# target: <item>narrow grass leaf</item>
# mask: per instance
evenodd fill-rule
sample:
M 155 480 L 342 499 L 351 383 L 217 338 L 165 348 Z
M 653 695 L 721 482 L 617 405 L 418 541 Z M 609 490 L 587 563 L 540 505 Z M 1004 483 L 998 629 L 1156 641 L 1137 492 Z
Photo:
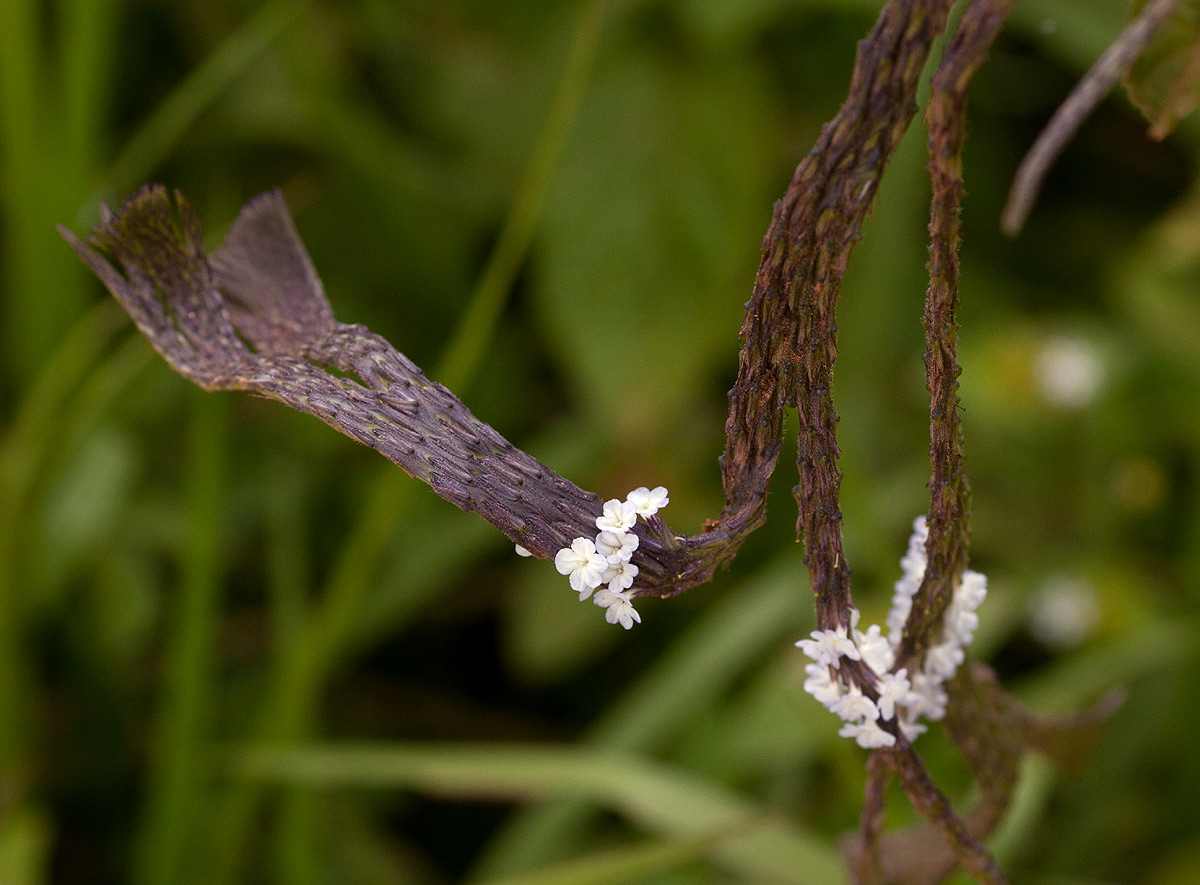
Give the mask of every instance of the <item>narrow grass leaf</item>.
M 528 801 L 550 795 L 571 795 L 611 808 L 638 826 L 667 838 L 698 837 L 725 828 L 744 831 L 713 847 L 714 860 L 724 867 L 765 882 L 826 883 L 840 879 L 842 866 L 835 852 L 763 809 L 718 785 L 636 757 L 550 746 L 351 746 L 288 750 L 246 750 L 235 755 L 232 770 L 237 775 L 329 787 L 401 787 L 450 798 Z

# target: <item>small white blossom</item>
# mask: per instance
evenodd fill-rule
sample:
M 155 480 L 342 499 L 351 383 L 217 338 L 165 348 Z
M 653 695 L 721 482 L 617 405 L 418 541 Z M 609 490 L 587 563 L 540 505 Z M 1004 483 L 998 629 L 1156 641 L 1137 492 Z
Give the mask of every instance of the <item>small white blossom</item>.
M 901 640 L 905 623 L 911 610 L 912 599 L 918 591 L 922 582 L 927 562 L 925 552 L 925 544 L 928 536 L 928 532 L 924 516 L 918 516 L 913 523 L 913 529 L 905 555 L 901 558 L 902 577 L 895 583 L 892 607 L 886 621 L 889 633 L 888 640 L 893 647 L 898 646 Z
M 904 736 L 910 743 L 928 730 L 927 726 L 917 721 L 917 714 L 908 714 L 899 721 L 899 726 L 901 731 Z
M 931 647 L 926 654 L 923 671 L 942 682 L 951 679 L 966 657 L 962 648 L 954 640 Z
M 840 657 L 844 656 L 852 660 L 861 660 L 861 654 L 852 640 L 847 637 L 845 627 L 840 627 L 835 630 L 811 631 L 811 639 L 801 640 L 795 643 L 810 658 L 820 664 L 835 667 Z
M 847 722 L 873 721 L 879 718 L 879 711 L 875 703 L 868 697 L 862 694 L 861 689 L 856 685 L 851 685 L 848 690 L 840 699 L 830 706 L 830 710 Z
M 593 600 L 595 604 L 606 608 L 606 621 L 611 624 L 620 623 L 626 630 L 631 629 L 634 622 L 641 623 L 640 616 L 633 607 L 631 598 L 625 592 L 603 589 L 597 592 Z
M 1096 398 L 1104 381 L 1105 367 L 1095 347 L 1085 339 L 1075 336 L 1059 335 L 1046 341 L 1034 362 L 1033 369 L 1043 396 L 1051 405 L 1066 409 L 1077 409 L 1087 406 Z
M 602 515 L 595 520 L 596 527 L 600 530 L 618 533 L 625 533 L 635 525 L 638 515 L 634 504 L 630 502 L 623 502 L 617 499 L 611 499 L 604 504 Z
M 633 505 L 638 515 L 645 517 L 653 515 L 660 509 L 669 504 L 668 491 L 665 487 L 660 486 L 651 490 L 644 487 L 640 487 L 631 491 L 627 497 L 626 502 Z
M 1098 594 L 1094 586 L 1085 578 L 1055 575 L 1030 599 L 1029 629 L 1034 637 L 1050 648 L 1065 649 L 1077 646 L 1087 639 L 1099 623 L 1101 610 Z
M 639 571 L 637 566 L 628 561 L 618 560 L 617 562 L 611 563 L 603 576 L 603 580 L 607 585 L 608 589 L 615 592 L 630 589 Z
M 876 674 L 883 674 L 889 671 L 894 661 L 894 651 L 888 639 L 883 637 L 879 625 L 871 625 L 866 632 L 854 630 L 854 640 L 861 654 L 861 658 Z
M 610 563 L 629 560 L 639 544 L 639 537 L 632 533 L 606 531 L 599 532 L 596 537 L 595 546 L 598 552 Z
M 531 557 L 533 554 L 526 548 L 519 544 L 515 544 L 515 550 L 518 556 L 525 557 Z
M 839 681 L 832 677 L 829 666 L 814 663 L 806 665 L 805 670 L 809 675 L 804 684 L 804 690 L 829 709 L 842 695 L 842 688 Z
M 903 631 L 912 607 L 912 597 L 907 595 L 901 595 L 897 593 L 887 619 L 889 645 L 895 647 L 899 645 L 903 635 Z
M 945 716 L 948 697 L 939 681 L 924 673 L 919 673 L 911 678 L 912 692 L 907 702 L 908 713 L 914 717 L 923 716 L 936 722 Z
M 947 640 L 951 640 L 961 646 L 969 645 L 978 626 L 979 622 L 978 615 L 973 611 L 964 610 L 959 606 L 957 598 L 946 611 L 943 624 L 943 635 Z
M 954 601 L 967 611 L 973 611 L 978 608 L 986 596 L 987 590 L 987 580 L 985 575 L 971 570 L 965 570 L 960 583 L 955 592 Z
M 878 684 L 879 696 L 877 706 L 880 718 L 886 720 L 895 719 L 896 711 L 896 705 L 903 705 L 907 704 L 911 691 L 911 685 L 907 677 L 907 668 L 902 668 L 893 674 L 884 675 Z
M 893 746 L 895 742 L 895 736 L 885 731 L 873 720 L 859 724 L 847 723 L 840 728 L 838 734 L 843 737 L 854 738 L 860 747 L 870 749 Z
M 603 575 L 609 564 L 605 556 L 597 552 L 595 544 L 586 538 L 575 538 L 570 547 L 559 550 L 555 558 L 555 565 L 560 574 L 569 576 L 571 588 L 581 594 L 581 599 L 585 599 L 590 592 L 601 584 Z

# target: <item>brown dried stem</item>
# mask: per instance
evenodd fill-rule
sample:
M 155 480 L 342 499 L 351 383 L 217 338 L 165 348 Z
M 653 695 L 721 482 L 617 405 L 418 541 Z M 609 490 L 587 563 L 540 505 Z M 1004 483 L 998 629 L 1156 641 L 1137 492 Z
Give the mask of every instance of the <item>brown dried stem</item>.
M 320 282 L 278 191 L 259 196 L 242 210 L 224 245 L 209 258 L 203 253 L 201 225 L 187 202 L 176 194 L 175 206 L 162 186 L 152 186 L 131 197 L 116 216 L 107 211 L 87 244 L 60 228 L 73 249 L 115 295 L 150 342 L 175 370 L 207 390 L 248 390 L 317 417 L 339 431 L 375 449 L 456 506 L 479 514 L 536 555 L 549 558 L 579 535 L 593 535 L 602 499 L 581 489 L 520 450 L 474 416 L 448 389 L 427 379 L 418 368 L 383 339 L 361 326 L 336 323 Z M 668 594 L 706 580 L 737 544 L 725 533 L 678 539 L 659 522 L 655 531 L 639 525 L 641 544 L 635 556 L 641 594 Z M 115 265 L 97 250 L 111 254 Z
M 970 490 L 963 468 L 963 445 L 958 394 L 960 367 L 957 358 L 960 216 L 963 192 L 962 150 L 965 139 L 968 84 L 984 60 L 1015 0 L 976 0 L 966 11 L 944 53 L 936 75 L 926 116 L 931 184 L 929 285 L 923 321 L 926 339 L 925 364 L 930 395 L 931 473 L 925 574 L 913 604 L 895 666 L 913 668 L 939 636 L 944 614 L 967 562 L 969 542 Z
M 1078 129 L 1122 75 L 1147 46 L 1157 30 L 1163 25 L 1174 11 L 1176 0 L 1152 0 L 1101 56 L 1058 109 L 1022 161 L 1015 176 L 1001 220 L 1002 230 L 1009 236 L 1016 236 L 1022 228 L 1035 202 L 1043 181 L 1049 169 Z
M 973 836 L 965 823 L 956 815 L 947 798 L 937 789 L 920 759 L 909 744 L 901 738 L 892 749 L 877 751 L 887 758 L 909 799 L 949 848 L 958 864 L 977 881 L 994 885 L 1007 882 L 1005 876 L 977 838 Z
M 794 405 L 800 414 L 799 465 L 800 481 L 795 493 L 820 628 L 848 624 L 850 607 L 849 568 L 844 558 L 839 501 L 840 473 L 831 377 L 836 356 L 836 305 L 848 257 L 874 199 L 878 180 L 916 110 L 915 95 L 918 79 L 934 39 L 943 30 L 952 0 L 893 0 L 887 4 L 870 34 L 859 45 L 849 97 L 795 173 L 787 192 L 777 204 L 765 238 L 753 295 L 747 305 L 737 383 L 731 391 L 726 450 L 721 460 L 727 505 L 717 524 L 731 530 L 760 523 L 764 517 L 766 483 L 778 457 L 784 406 Z

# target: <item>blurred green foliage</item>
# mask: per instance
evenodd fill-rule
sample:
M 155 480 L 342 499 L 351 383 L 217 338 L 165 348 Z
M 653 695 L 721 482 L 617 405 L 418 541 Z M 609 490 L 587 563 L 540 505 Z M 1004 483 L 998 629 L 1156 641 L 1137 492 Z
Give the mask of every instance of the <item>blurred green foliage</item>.
M 163 180 L 189 195 L 215 241 L 250 195 L 282 186 L 340 320 L 365 323 L 457 390 L 483 419 L 578 483 L 610 497 L 642 484 L 671 488 L 670 522 L 691 533 L 721 506 L 717 464 L 741 318 L 773 200 L 845 94 L 855 44 L 878 12 L 875 0 L 512 2 L 5 0 L 0 6 L 0 301 L 0 882 L 579 883 L 827 882 L 837 874 L 836 834 L 856 824 L 865 757 L 800 688 L 803 664 L 790 642 L 809 629 L 811 601 L 794 536 L 793 467 L 781 465 L 769 523 L 711 585 L 640 607 L 646 623 L 625 634 L 579 603 L 547 564 L 517 559 L 503 537 L 317 422 L 248 397 L 202 394 L 166 369 L 55 236 L 56 221 L 81 229 L 144 181 Z M 1082 773 L 1062 774 L 1034 760 L 994 847 L 1016 881 L 1188 883 L 1200 879 L 1197 627 L 1200 601 L 1200 207 L 1193 185 L 1200 130 L 1192 120 L 1159 145 L 1121 95 L 1105 104 L 1060 161 L 1024 235 L 1002 239 L 996 223 L 1013 170 L 1045 119 L 1126 20 L 1124 0 L 1046 0 L 1021 4 L 971 92 L 961 319 L 967 466 L 974 485 L 974 564 L 992 579 L 978 646 L 1014 690 L 1041 710 L 1079 709 L 1119 682 L 1131 693 Z M 900 147 L 845 283 L 837 380 L 848 551 L 864 616 L 881 621 L 912 517 L 925 510 L 928 438 L 920 330 L 928 191 L 919 123 Z M 917 746 L 955 800 L 971 790 L 946 741 L 932 733 Z M 898 795 L 889 822 L 914 822 Z

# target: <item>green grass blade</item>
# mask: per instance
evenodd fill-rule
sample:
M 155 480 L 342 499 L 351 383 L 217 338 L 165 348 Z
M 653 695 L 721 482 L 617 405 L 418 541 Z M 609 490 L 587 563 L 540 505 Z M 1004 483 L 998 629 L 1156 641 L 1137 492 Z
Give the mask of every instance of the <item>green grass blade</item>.
M 59 5 L 60 37 L 60 61 L 62 88 L 65 165 L 64 173 L 70 177 L 76 191 L 82 191 L 98 167 L 101 136 L 108 113 L 107 99 L 111 94 L 111 73 L 116 21 L 122 4 L 108 0 L 62 0 Z
M 281 750 L 247 750 L 236 755 L 232 770 L 242 776 L 329 787 L 400 787 L 452 798 L 527 801 L 551 795 L 570 795 L 611 808 L 636 825 L 665 838 L 696 838 L 724 830 L 731 834 L 713 846 L 713 860 L 728 869 L 762 882 L 827 883 L 843 878 L 842 865 L 835 852 L 725 788 L 674 769 L 629 756 L 552 746 L 420 746 L 390 745 Z
M 57 92 L 46 83 L 49 66 L 41 53 L 44 42 L 38 19 L 40 5 L 23 0 L 0 0 L 0 175 L 5 191 L 0 207 L 0 228 L 4 236 L 4 298 L 0 300 L 5 337 L 4 370 L 21 382 L 28 383 L 83 307 L 82 271 L 77 262 L 66 261 L 53 225 L 76 205 L 75 181 L 64 167 Z
M 466 313 L 433 376 L 461 395 L 464 387 L 475 374 L 482 356 L 495 333 L 496 326 L 515 278 L 526 255 L 544 205 L 546 196 L 571 131 L 592 70 L 608 4 L 606 0 L 593 0 L 585 9 L 575 34 L 559 89 L 524 176 L 483 274 L 473 294 Z
M 669 872 L 681 866 L 701 859 L 709 853 L 712 843 L 724 833 L 712 838 L 655 842 L 601 852 L 531 872 L 489 881 L 483 885 L 616 885 L 620 883 L 645 881 L 647 877 Z
M 302 639 L 292 645 L 278 672 L 275 689 L 253 734 L 257 738 L 295 738 L 303 734 L 320 687 L 348 632 L 358 605 L 368 588 L 414 488 L 410 479 L 390 466 L 382 471 L 366 508 L 349 533 L 321 603 L 305 627 Z M 443 365 L 459 386 L 465 386 L 478 368 L 479 358 L 495 331 L 495 323 L 529 243 L 547 189 L 559 159 L 590 72 L 606 6 L 605 0 L 593 2 L 580 22 L 559 93 L 502 234 L 466 315 L 461 320 Z M 242 852 L 242 841 L 260 801 L 254 788 L 233 788 L 218 816 L 216 883 L 234 880 Z
M 212 732 L 221 573 L 223 509 L 228 441 L 227 399 L 196 391 L 191 396 L 193 404 L 190 462 L 186 476 L 189 519 L 176 626 L 167 655 L 166 695 L 162 702 L 139 859 L 137 880 L 146 885 L 178 883 L 192 879 L 195 871 L 191 864 L 199 844 L 197 830 L 204 823 L 208 775 L 203 764 Z
M 797 581 L 800 568 L 791 552 L 711 610 L 599 718 L 586 739 L 588 745 L 630 752 L 653 752 L 679 731 L 696 711 L 723 693 L 768 648 L 803 633 L 811 619 L 811 609 L 804 605 Z M 477 867 L 476 877 L 493 877 L 536 866 L 556 857 L 590 818 L 591 810 L 579 802 L 557 801 L 524 809 L 511 817 Z
M 61 448 L 64 416 L 72 413 L 66 401 L 94 365 L 117 331 L 125 325 L 124 315 L 112 303 L 104 302 L 77 323 L 29 389 L 0 444 L 0 772 L 17 763 L 24 750 L 28 720 L 24 662 L 20 650 L 20 611 L 24 585 L 20 557 L 28 545 L 27 531 L 35 486 L 46 477 L 55 452 Z
M 202 113 L 221 96 L 309 5 L 308 0 L 278 0 L 263 7 L 249 20 L 229 37 L 173 91 L 171 95 L 145 120 L 125 145 L 105 176 L 102 198 L 112 199 L 144 183 Z

